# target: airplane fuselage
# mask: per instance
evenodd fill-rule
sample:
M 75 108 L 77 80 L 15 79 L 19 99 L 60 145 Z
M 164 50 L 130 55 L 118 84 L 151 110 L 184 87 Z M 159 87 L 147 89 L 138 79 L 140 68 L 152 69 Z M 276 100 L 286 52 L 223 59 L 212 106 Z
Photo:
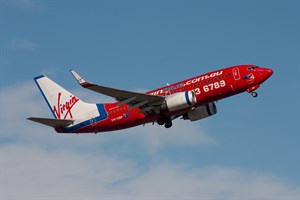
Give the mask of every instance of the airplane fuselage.
M 170 96 L 178 94 L 176 93 L 184 94 L 184 92 L 191 91 L 195 98 L 195 104 L 178 110 L 166 109 L 150 109 L 146 112 L 140 107 L 136 107 L 118 102 L 113 103 L 97 104 L 99 116 L 91 116 L 90 118 L 75 126 L 65 127 L 60 127 L 56 128 L 56 132 L 75 133 L 100 132 L 111 131 L 128 128 L 139 125 L 153 122 L 157 122 L 162 125 L 166 122 L 159 119 L 166 119 L 175 118 L 179 116 L 187 116 L 186 113 L 199 107 L 208 105 L 213 102 L 247 91 L 256 97 L 258 93 L 252 92 L 255 90 L 267 79 L 273 74 L 272 70 L 265 68 L 260 68 L 253 65 L 241 65 L 218 70 L 198 76 L 147 92 L 146 94 L 158 96 Z M 69 102 L 62 102 L 58 103 L 56 111 L 58 114 L 65 113 L 72 114 L 70 106 L 72 106 L 77 103 L 76 99 L 72 95 Z M 57 98 L 59 102 L 59 95 Z

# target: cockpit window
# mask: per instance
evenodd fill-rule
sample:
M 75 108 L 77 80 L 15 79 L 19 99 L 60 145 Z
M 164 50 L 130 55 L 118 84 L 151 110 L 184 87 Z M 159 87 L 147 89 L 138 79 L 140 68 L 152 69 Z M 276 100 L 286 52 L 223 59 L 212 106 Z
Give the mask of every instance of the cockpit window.
M 255 69 L 260 67 L 256 66 L 250 66 L 252 67 L 248 67 L 247 70 L 255 70 Z

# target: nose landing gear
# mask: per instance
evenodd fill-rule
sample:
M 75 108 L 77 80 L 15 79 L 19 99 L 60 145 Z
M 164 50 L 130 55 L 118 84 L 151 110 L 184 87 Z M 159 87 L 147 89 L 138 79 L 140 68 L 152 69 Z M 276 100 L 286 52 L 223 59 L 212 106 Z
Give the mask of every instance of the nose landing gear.
M 255 98 L 258 96 L 257 92 L 251 92 L 250 95 L 251 93 L 252 97 L 256 97 Z
M 255 85 L 253 86 L 252 87 L 247 89 L 247 92 L 251 94 L 253 97 L 257 97 L 258 96 L 257 92 L 255 92 L 253 91 L 259 88 L 259 85 Z

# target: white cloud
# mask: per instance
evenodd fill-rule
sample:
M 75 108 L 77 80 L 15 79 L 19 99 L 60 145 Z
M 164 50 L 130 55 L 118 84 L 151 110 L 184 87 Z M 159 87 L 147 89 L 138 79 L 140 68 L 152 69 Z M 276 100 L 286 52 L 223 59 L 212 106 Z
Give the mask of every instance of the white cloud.
M 215 145 L 217 142 L 211 137 L 200 127 L 195 124 L 188 121 L 179 120 L 175 120 L 173 123 L 173 128 L 167 129 L 163 126 L 148 124 L 144 126 L 146 127 L 140 126 L 131 130 L 130 129 L 126 130 L 124 134 L 121 134 L 125 137 L 131 137 L 131 141 L 138 145 L 140 141 L 143 147 L 148 153 L 152 155 L 156 153 L 162 148 L 169 146 L 183 147 L 187 146 L 194 147 L 192 146 L 209 145 Z
M 12 39 L 9 43 L 9 47 L 12 49 L 16 50 L 20 50 L 29 51 L 34 50 L 40 46 L 38 44 L 27 39 L 15 38 L 16 39 Z
M 185 198 L 192 199 L 280 199 L 284 198 L 289 199 L 295 199 L 297 196 L 297 188 L 283 182 L 271 176 L 264 175 L 253 172 L 236 169 L 212 166 L 196 169 L 192 169 L 184 165 L 174 165 L 167 163 L 154 165 L 148 172 L 129 183 L 125 187 L 129 190 L 136 191 L 133 196 L 150 198 L 185 199 Z
M 2 199 L 24 199 L 31 198 L 38 199 L 69 198 L 82 198 L 87 196 L 91 197 L 110 192 L 109 188 L 121 181 L 132 176 L 134 167 L 131 162 L 125 160 L 117 159 L 99 154 L 95 156 L 80 154 L 65 150 L 53 151 L 46 150 L 37 146 L 30 145 L 5 145 L 1 149 L 1 175 Z
M 12 145 L 5 145 L 1 147 L 1 175 L 2 199 L 90 199 L 94 198 L 101 199 L 198 199 L 297 199 L 297 187 L 289 184 L 277 178 L 270 175 L 263 175 L 255 172 L 244 170 L 214 166 L 196 168 L 185 164 L 155 163 L 145 170 L 143 165 L 138 165 L 134 160 L 106 155 L 104 151 L 93 155 L 63 150 L 54 150 L 50 151 L 40 146 Z

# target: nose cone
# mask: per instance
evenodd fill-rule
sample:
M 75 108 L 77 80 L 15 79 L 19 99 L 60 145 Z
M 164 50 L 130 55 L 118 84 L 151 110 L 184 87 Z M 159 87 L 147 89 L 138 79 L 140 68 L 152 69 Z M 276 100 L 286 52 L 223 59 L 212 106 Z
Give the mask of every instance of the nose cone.
M 272 77 L 273 71 L 272 69 L 265 68 L 264 72 L 265 70 L 265 73 L 266 79 L 270 77 L 271 75 Z

